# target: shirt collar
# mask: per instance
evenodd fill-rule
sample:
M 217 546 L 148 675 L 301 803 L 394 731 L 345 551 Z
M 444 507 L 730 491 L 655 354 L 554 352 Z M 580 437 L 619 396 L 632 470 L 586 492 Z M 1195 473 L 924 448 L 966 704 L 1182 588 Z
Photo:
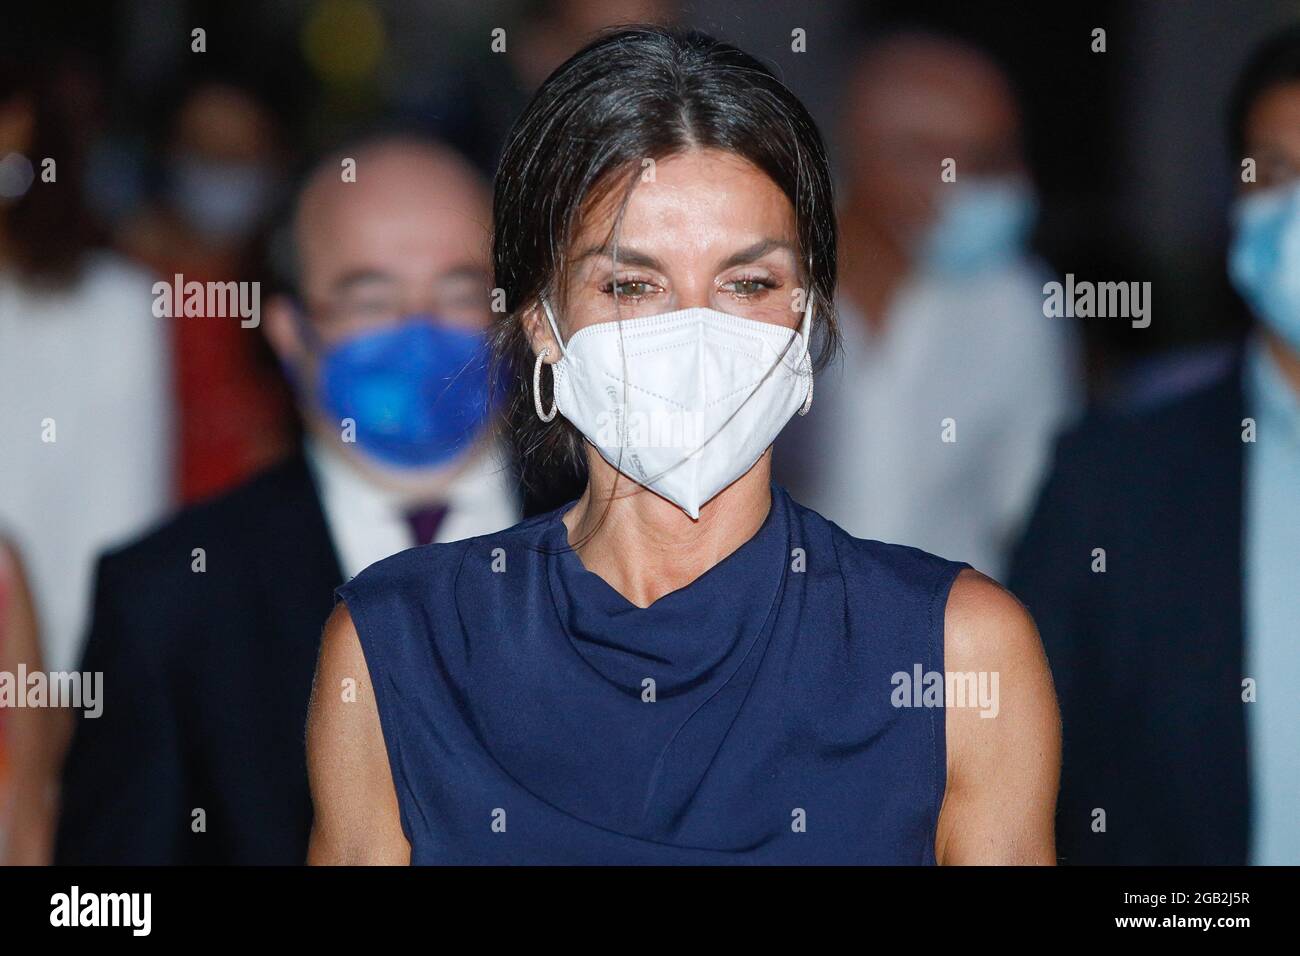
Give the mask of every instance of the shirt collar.
M 395 491 L 369 481 L 338 452 L 315 436 L 308 434 L 304 439 L 304 451 L 323 497 L 334 500 L 346 500 L 357 511 L 369 514 L 402 515 L 416 504 Z M 474 456 L 447 486 L 443 502 L 453 509 L 470 507 L 498 499 L 508 480 L 502 479 L 504 451 L 496 439 L 487 446 L 473 452 Z
M 1262 336 L 1256 334 L 1248 344 L 1246 358 L 1246 387 L 1251 409 L 1259 422 L 1267 422 L 1272 430 L 1291 435 L 1293 441 L 1300 444 L 1300 397 L 1284 376 Z
M 414 504 L 396 493 L 370 482 L 326 442 L 309 435 L 304 438 L 304 449 L 341 568 L 349 578 L 374 562 L 412 546 L 411 532 L 403 514 Z M 502 464 L 506 453 L 495 438 L 453 479 L 444 498 L 448 511 L 434 539 L 439 543 L 496 532 L 519 522 L 520 515 L 519 501 L 511 470 Z
M 309 434 L 304 439 L 304 451 L 318 484 L 322 498 L 328 501 L 340 500 L 349 502 L 349 506 L 357 511 L 369 514 L 401 514 L 403 510 L 402 499 L 394 492 L 367 480 L 336 451 L 316 437 Z

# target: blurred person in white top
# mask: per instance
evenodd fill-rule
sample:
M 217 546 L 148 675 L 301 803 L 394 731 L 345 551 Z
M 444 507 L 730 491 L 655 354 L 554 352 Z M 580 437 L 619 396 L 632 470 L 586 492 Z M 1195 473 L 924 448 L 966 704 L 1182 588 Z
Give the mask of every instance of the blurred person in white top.
M 101 550 L 135 536 L 166 513 L 171 501 L 171 398 L 166 326 L 154 317 L 152 287 L 147 275 L 97 247 L 81 203 L 78 146 L 59 119 L 64 113 L 53 100 L 56 79 L 39 66 L 0 61 L 0 525 L 24 555 L 40 624 L 46 667 L 61 671 L 75 667 L 85 629 L 94 559 Z
M 1078 366 L 1074 330 L 1043 312 L 1045 268 L 1028 256 L 1026 243 L 1038 209 L 1022 150 L 1020 110 L 1001 68 L 982 53 L 948 38 L 901 32 L 870 47 L 856 64 L 842 113 L 840 313 L 845 355 L 818 380 L 813 412 L 786 429 L 778 474 L 798 499 L 855 535 L 920 547 L 999 577 L 1037 489 L 1056 433 L 1078 402 Z

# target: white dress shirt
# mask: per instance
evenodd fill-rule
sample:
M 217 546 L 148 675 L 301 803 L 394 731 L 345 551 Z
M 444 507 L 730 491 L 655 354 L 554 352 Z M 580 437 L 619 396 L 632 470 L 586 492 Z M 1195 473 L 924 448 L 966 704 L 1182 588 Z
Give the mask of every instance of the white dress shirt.
M 63 671 L 77 667 L 87 626 L 94 565 L 100 552 L 137 536 L 171 510 L 173 432 L 169 322 L 155 318 L 149 277 L 112 254 L 90 254 L 78 279 L 66 287 L 39 289 L 0 269 L 0 531 L 13 537 L 26 567 L 34 596 L 47 669 Z
M 336 451 L 311 436 L 305 440 L 305 453 L 314 477 L 332 539 L 345 577 L 349 579 L 374 562 L 416 545 L 405 516 L 409 505 L 400 496 L 367 480 Z M 435 535 L 434 542 L 449 542 L 503 530 L 521 521 L 521 507 L 516 485 L 502 449 L 493 445 L 478 455 L 451 483 L 446 502 L 448 510 Z
M 965 561 L 994 578 L 1004 575 L 1009 555 L 1042 480 L 1055 434 L 1077 407 L 1079 391 L 1076 334 L 1066 319 L 1044 317 L 1042 288 L 1047 276 L 1027 260 L 963 280 L 911 278 L 899 291 L 882 326 L 869 329 L 859 309 L 845 299 L 838 302 L 845 354 L 818 377 L 810 414 L 792 421 L 779 441 L 774 462 L 777 476 L 798 500 L 856 536 L 914 546 L 949 559 Z M 945 421 L 951 419 L 953 442 L 944 442 Z
M 1300 694 L 1300 607 L 1296 606 L 1300 589 L 1300 400 L 1260 338 L 1255 338 L 1246 352 L 1246 385 L 1250 411 L 1257 424 L 1256 441 L 1244 443 L 1246 457 L 1244 522 L 1245 675 L 1256 682 L 1256 699 L 1246 707 L 1252 795 L 1251 862 L 1257 865 L 1300 865 Z

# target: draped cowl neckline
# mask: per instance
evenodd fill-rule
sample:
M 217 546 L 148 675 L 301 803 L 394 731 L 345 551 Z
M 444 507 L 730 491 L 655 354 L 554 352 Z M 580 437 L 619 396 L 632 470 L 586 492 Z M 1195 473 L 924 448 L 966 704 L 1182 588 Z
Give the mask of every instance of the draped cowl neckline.
M 356 622 L 376 696 L 405 832 L 416 862 L 557 863 L 899 863 L 934 862 L 934 829 L 946 784 L 942 709 L 894 707 L 888 689 L 899 670 L 943 671 L 943 608 L 959 566 L 912 549 L 851 538 L 774 487 L 769 513 L 751 539 L 698 578 L 646 608 L 637 608 L 584 566 L 570 547 L 560 510 L 484 538 L 407 550 L 368 569 L 340 590 Z
M 636 606 L 601 577 L 585 567 L 578 552 L 570 546 L 563 518 L 570 508 L 557 510 L 543 538 L 549 559 L 549 584 L 557 615 L 573 650 L 608 682 L 641 697 L 650 678 L 659 697 L 686 693 L 724 675 L 762 634 L 779 598 L 788 557 L 789 521 L 784 491 L 773 483 L 771 505 L 759 529 L 737 549 L 688 584 L 666 594 L 647 607 Z

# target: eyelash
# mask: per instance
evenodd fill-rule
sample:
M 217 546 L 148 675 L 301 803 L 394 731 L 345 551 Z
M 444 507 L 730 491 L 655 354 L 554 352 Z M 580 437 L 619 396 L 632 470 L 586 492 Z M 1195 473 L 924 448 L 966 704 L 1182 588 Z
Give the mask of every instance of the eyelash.
M 736 292 L 730 293 L 740 299 L 750 299 L 761 295 L 765 292 L 780 288 L 780 283 L 765 276 L 751 275 L 735 277 L 725 285 L 729 286 L 739 283 L 749 283 L 756 284 L 762 288 L 758 291 L 746 294 Z M 640 285 L 654 285 L 649 279 L 629 278 L 617 282 L 612 278 L 602 285 L 599 290 L 602 294 L 613 295 L 615 286 Z M 620 299 L 638 300 L 645 297 L 646 293 L 640 295 L 620 294 L 616 297 Z

